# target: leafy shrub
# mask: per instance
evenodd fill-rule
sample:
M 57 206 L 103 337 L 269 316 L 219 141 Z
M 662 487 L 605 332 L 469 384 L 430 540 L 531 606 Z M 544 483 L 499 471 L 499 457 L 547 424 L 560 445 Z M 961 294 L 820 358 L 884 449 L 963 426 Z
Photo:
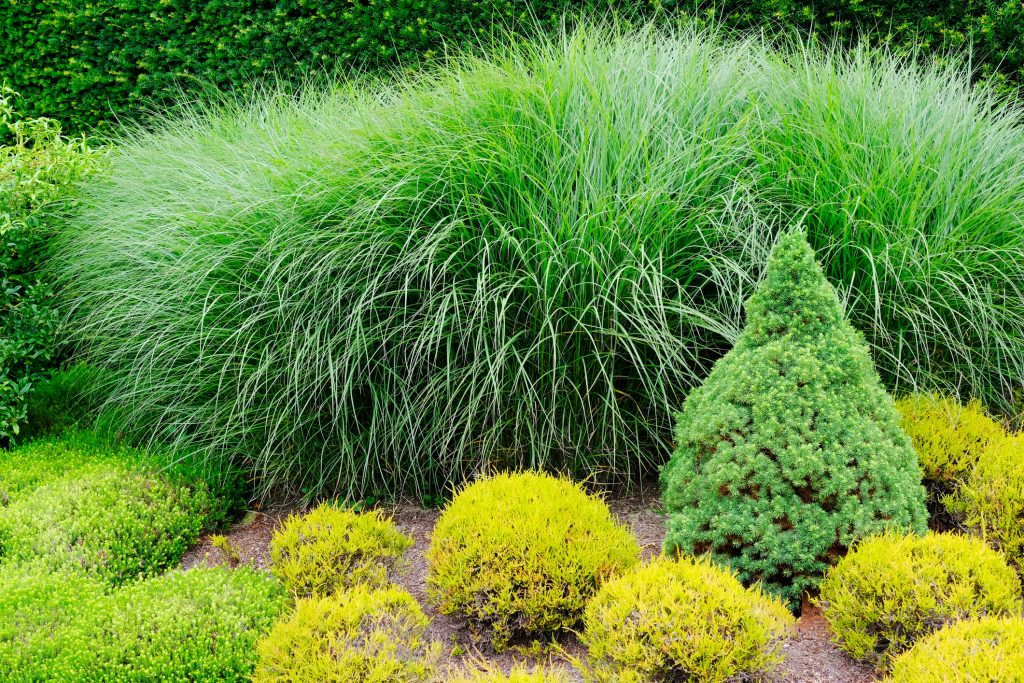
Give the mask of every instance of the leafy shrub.
M 211 460 L 252 468 L 266 490 L 284 483 L 345 498 L 405 488 L 431 495 L 479 470 L 540 467 L 619 482 L 634 481 L 664 463 L 671 439 L 671 412 L 739 335 L 742 301 L 750 292 L 776 234 L 803 219 L 831 281 L 841 286 L 851 321 L 869 340 L 888 388 L 956 386 L 1003 411 L 1024 379 L 1024 314 L 1016 287 L 1024 280 L 1024 176 L 1024 113 L 998 103 L 956 71 L 908 68 L 899 58 L 804 47 L 777 55 L 756 42 L 729 43 L 694 32 L 582 30 L 550 41 L 498 50 L 490 59 L 463 58 L 427 77 L 262 98 L 251 107 L 198 110 L 122 141 L 108 174 L 89 183 L 88 198 L 60 238 L 56 266 L 74 321 L 69 333 L 95 363 L 115 373 L 112 403 L 123 411 L 124 429 L 143 438 L 168 439 Z
M 364 586 L 326 597 L 299 599 L 294 614 L 278 623 L 259 645 L 259 661 L 253 681 L 257 683 L 429 683 L 433 681 L 439 654 L 439 644 L 429 644 L 426 633 L 429 621 L 411 595 L 395 587 L 372 590 Z
M 887 680 L 893 683 L 945 683 L 950 680 L 980 682 L 985 681 L 1018 680 L 1024 672 L 1024 619 L 1016 616 L 999 618 L 992 617 L 962 622 L 945 627 L 925 638 L 895 660 L 891 676 Z
M 0 681 L 49 680 L 40 675 L 60 652 L 58 641 L 54 636 L 79 614 L 92 614 L 103 600 L 103 584 L 95 579 L 76 573 L 53 573 L 37 563 L 7 563 L 0 565 L 0 660 L 3 664 Z
M 51 0 L 45 6 L 13 4 L 0 21 L 0 71 L 26 92 L 38 113 L 63 116 L 80 128 L 145 113 L 207 83 L 236 90 L 271 70 L 287 80 L 339 67 L 362 69 L 409 65 L 444 52 L 446 47 L 488 39 L 496 24 L 511 30 L 556 22 L 565 11 L 597 16 L 612 9 L 628 16 L 664 15 L 718 21 L 738 29 L 805 31 L 853 42 L 862 36 L 903 53 L 961 52 L 973 46 L 981 76 L 1012 89 L 1024 68 L 1022 32 L 1024 9 L 1017 0 L 954 4 L 944 0 L 892 3 L 885 0 L 653 0 L 636 4 L 619 0 L 532 0 L 521 2 L 389 0 L 361 3 L 327 0 L 312 6 L 299 0 L 220 0 L 213 2 L 182 0 L 155 5 L 139 0 L 123 0 L 84 4 L 66 0 Z
M 11 503 L 0 520 L 0 558 L 8 562 L 42 558 L 50 567 L 82 570 L 115 585 L 143 576 L 156 574 L 178 563 L 187 548 L 195 542 L 207 523 L 212 502 L 204 488 L 193 489 L 158 476 L 134 472 L 123 466 L 109 465 L 45 483 Z
M 840 647 L 855 658 L 887 669 L 895 658 L 922 638 L 952 622 L 988 615 L 1005 615 L 1019 613 L 1022 605 L 1018 578 L 999 553 L 987 547 L 981 540 L 965 536 L 929 533 L 923 537 L 884 535 L 865 540 L 827 574 L 821 584 L 820 603 Z
M 897 399 L 896 405 L 902 416 L 902 427 L 910 437 L 926 480 L 949 485 L 964 480 L 991 444 L 1006 437 L 1004 428 L 987 414 L 977 399 L 962 405 L 954 398 L 931 394 L 913 394 Z
M 995 442 L 986 450 L 965 482 L 946 501 L 947 507 L 953 512 L 962 516 L 965 524 L 976 532 L 988 543 L 1001 551 L 1020 573 L 1024 573 L 1024 433 Z
M 679 558 L 673 559 L 659 558 L 606 583 L 586 609 L 583 643 L 589 648 L 593 680 L 615 683 L 668 683 L 675 680 L 730 681 L 762 674 L 781 662 L 781 647 L 794 620 L 784 605 L 755 588 L 744 588 L 732 574 L 702 559 Z
M 42 280 L 40 272 L 47 240 L 53 236 L 53 213 L 70 194 L 73 185 L 88 176 L 99 165 L 100 153 L 88 147 L 84 138 L 66 138 L 56 120 L 22 118 L 15 108 L 16 93 L 0 82 L 0 295 L 0 447 L 15 440 L 25 419 L 26 401 L 35 383 L 41 380 L 53 361 L 57 315 L 53 307 L 53 290 L 51 284 Z
M 747 303 L 747 326 L 732 351 L 717 363 L 706 381 L 687 398 L 677 424 L 677 450 L 663 472 L 664 503 L 670 515 L 665 552 L 710 553 L 713 560 L 735 569 L 746 584 L 758 583 L 796 605 L 805 591 L 814 589 L 825 569 L 839 560 L 855 540 L 891 527 L 923 531 L 927 519 L 919 473 L 909 441 L 900 428 L 898 414 L 880 383 L 864 342 L 845 319 L 834 289 L 826 281 L 802 232 L 782 236 L 772 252 L 763 282 Z
M 169 683 L 182 681 L 223 682 L 248 682 L 255 666 L 257 641 L 267 632 L 285 606 L 285 597 L 278 582 L 266 573 L 242 567 L 234 570 L 219 568 L 174 571 L 117 590 L 95 610 L 79 611 L 68 627 L 56 635 L 61 652 L 44 679 L 80 683 Z
M 412 539 L 398 531 L 391 520 L 383 518 L 379 511 L 361 514 L 329 504 L 323 504 L 306 514 L 290 516 L 271 539 L 270 550 L 273 570 L 288 590 L 298 597 L 321 596 L 360 584 L 375 587 L 384 587 L 407 549 L 413 545 Z
M 559 670 L 543 670 L 539 668 L 529 671 L 522 667 L 514 667 L 507 676 L 501 670 L 469 671 L 457 674 L 453 677 L 446 679 L 447 683 L 567 683 L 569 679 L 565 673 Z
M 22 440 L 48 434 L 60 434 L 76 427 L 88 427 L 98 417 L 104 398 L 104 385 L 106 374 L 101 369 L 79 362 L 66 368 L 54 371 L 49 378 L 36 384 L 28 395 L 26 403 L 26 422 L 20 436 Z
M 499 474 L 465 486 L 446 507 L 437 522 L 428 554 L 428 591 L 442 613 L 464 615 L 476 627 L 487 629 L 496 650 L 502 650 L 512 638 L 543 636 L 573 627 L 581 620 L 585 607 L 604 581 L 636 564 L 640 552 L 629 530 L 615 521 L 603 500 L 588 495 L 579 485 L 543 473 Z

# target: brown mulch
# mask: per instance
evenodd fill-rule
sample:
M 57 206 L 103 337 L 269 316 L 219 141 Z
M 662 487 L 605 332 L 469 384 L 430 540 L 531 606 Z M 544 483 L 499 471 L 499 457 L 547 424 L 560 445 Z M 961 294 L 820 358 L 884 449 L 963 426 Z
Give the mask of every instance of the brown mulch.
M 474 639 L 467 626 L 458 619 L 438 613 L 427 598 L 425 554 L 439 511 L 405 503 L 394 507 L 391 512 L 398 527 L 413 538 L 415 544 L 408 556 L 409 568 L 396 580 L 419 601 L 431 621 L 430 636 L 443 644 L 444 666 L 449 671 L 483 662 L 507 672 L 517 661 L 531 667 L 540 663 L 565 669 L 573 683 L 582 683 L 583 677 L 565 658 L 582 657 L 584 652 L 574 637 L 569 636 L 560 641 L 558 651 L 538 657 L 506 652 L 497 655 L 489 646 Z M 865 683 L 879 679 L 871 668 L 848 659 L 831 641 L 829 628 L 818 609 L 806 606 L 798 622 L 795 636 L 784 646 L 785 660 L 770 680 L 774 683 Z M 273 531 L 293 509 L 279 508 L 247 513 L 245 518 L 224 533 L 242 563 L 265 569 L 269 566 L 269 541 Z M 660 550 L 665 532 L 660 505 L 656 497 L 633 494 L 609 499 L 609 505 L 620 520 L 630 526 L 637 538 L 645 557 L 656 555 Z M 209 537 L 205 537 L 183 557 L 182 568 L 231 563 L 224 553 L 213 545 Z

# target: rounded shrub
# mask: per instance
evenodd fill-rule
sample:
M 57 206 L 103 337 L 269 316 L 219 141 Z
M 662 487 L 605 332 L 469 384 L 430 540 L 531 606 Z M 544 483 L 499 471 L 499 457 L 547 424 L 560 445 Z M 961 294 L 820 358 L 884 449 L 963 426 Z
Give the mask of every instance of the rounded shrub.
M 562 670 L 548 670 L 537 668 L 530 670 L 523 667 L 514 667 L 507 675 L 497 668 L 484 671 L 475 670 L 457 673 L 452 677 L 446 679 L 447 683 L 568 683 L 570 679 Z
M 947 509 L 961 517 L 966 525 L 977 532 L 988 543 L 1002 552 L 1018 571 L 1024 574 L 1024 434 L 1018 434 L 993 443 L 986 450 L 966 480 L 946 501 Z
M 606 583 L 586 609 L 582 642 L 589 648 L 592 679 L 609 683 L 669 683 L 676 680 L 729 681 L 763 674 L 782 661 L 782 645 L 794 620 L 784 604 L 776 598 L 765 595 L 759 588 L 745 588 L 730 572 L 703 560 L 682 556 L 675 559 L 659 558 Z
M 1005 438 L 1005 431 L 1002 425 L 988 415 L 978 400 L 971 400 L 964 406 L 954 398 L 936 394 L 910 394 L 897 400 L 896 405 L 902 417 L 902 427 L 910 437 L 925 479 L 935 483 L 948 485 L 965 480 L 991 444 Z
M 640 550 L 629 529 L 615 522 L 605 502 L 586 493 L 578 484 L 545 474 L 529 472 L 491 476 L 463 487 L 443 511 L 435 527 L 427 556 L 429 593 L 442 613 L 466 616 L 474 627 L 487 631 L 495 648 L 501 651 L 512 638 L 543 637 L 577 625 L 587 604 L 604 581 L 636 564 Z
M 287 603 L 279 583 L 268 574 L 245 567 L 232 570 L 217 568 L 174 571 L 117 590 L 94 610 L 79 611 L 67 629 L 57 635 L 60 650 L 51 679 L 76 683 L 168 683 L 186 681 L 241 683 L 249 681 L 255 665 L 257 641 L 268 631 Z
M 255 469 L 266 489 L 285 483 L 352 497 L 405 487 L 432 494 L 489 464 L 498 469 L 540 467 L 622 481 L 653 472 L 670 451 L 673 410 L 737 337 L 745 299 L 775 235 L 803 218 L 832 282 L 842 283 L 851 321 L 868 336 L 884 380 L 893 388 L 953 384 L 1003 410 L 1024 378 L 1024 317 L 1016 284 L 1024 280 L 1023 113 L 1000 104 L 958 72 L 909 68 L 901 59 L 802 49 L 779 59 L 755 42 L 728 43 L 696 32 L 584 30 L 496 53 L 486 59 L 454 59 L 447 69 L 393 83 L 350 84 L 293 98 L 272 94 L 247 108 L 198 111 L 125 138 L 59 238 L 54 263 L 72 323 L 68 332 L 91 361 L 115 373 L 112 403 L 123 410 L 126 431 L 175 440 L 208 457 Z
M 403 590 L 393 587 L 378 589 L 359 586 L 330 596 L 299 599 L 294 613 L 277 623 L 272 630 L 258 645 L 259 662 L 253 679 L 255 683 L 433 683 L 441 645 L 429 642 L 426 633 L 429 621 L 413 597 Z
M 979 539 L 958 535 L 929 533 L 922 537 L 888 534 L 864 540 L 846 557 L 830 571 L 822 582 L 819 603 L 840 647 L 853 657 L 884 669 L 889 667 L 894 659 L 922 638 L 950 623 L 987 615 L 1006 615 L 1019 613 L 1022 607 L 1019 579 L 1000 554 L 989 548 Z
M 952 681 L 979 683 L 994 681 L 1016 681 L 1024 678 L 1024 618 L 1014 617 L 991 617 L 965 621 L 945 627 L 925 638 L 895 660 L 891 674 L 886 680 L 892 683 L 945 683 Z
M 399 531 L 390 519 L 385 519 L 378 510 L 360 514 L 325 502 L 306 514 L 290 516 L 271 538 L 270 551 L 273 571 L 289 591 L 299 597 L 325 595 L 360 584 L 376 587 L 384 586 L 401 561 L 405 552 L 413 545 L 412 539 Z
M 11 503 L 0 518 L 0 560 L 11 562 L 39 559 L 51 567 L 82 570 L 115 585 L 143 576 L 154 575 L 178 563 L 184 553 L 197 539 L 209 520 L 213 502 L 203 487 L 193 488 L 158 475 L 135 471 L 121 464 L 110 463 L 102 467 L 94 467 L 40 485 L 28 494 Z
M 805 591 L 813 590 L 826 569 L 840 559 L 854 540 L 891 528 L 924 531 L 927 519 L 924 490 L 910 441 L 900 428 L 898 414 L 880 382 L 862 338 L 846 320 L 835 291 L 825 278 L 802 232 L 782 236 L 771 253 L 764 280 L 747 303 L 747 325 L 733 349 L 717 363 L 705 383 L 688 396 L 678 419 L 675 453 L 662 472 L 663 500 L 669 514 L 666 553 L 709 554 L 714 561 L 734 568 L 745 584 L 758 583 L 796 607 Z

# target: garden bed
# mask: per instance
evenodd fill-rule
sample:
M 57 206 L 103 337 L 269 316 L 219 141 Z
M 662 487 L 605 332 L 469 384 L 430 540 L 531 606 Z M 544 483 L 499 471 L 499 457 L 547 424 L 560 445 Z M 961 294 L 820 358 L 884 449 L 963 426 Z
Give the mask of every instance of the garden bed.
M 417 599 L 431 620 L 430 636 L 445 645 L 444 670 L 451 670 L 479 659 L 498 665 L 507 672 L 516 661 L 534 662 L 538 660 L 508 652 L 497 654 L 488 644 L 475 642 L 465 624 L 458 619 L 441 614 L 427 599 L 425 554 L 440 510 L 423 508 L 415 503 L 403 502 L 389 510 L 398 528 L 413 538 L 416 543 L 408 554 L 409 568 L 397 578 L 397 583 Z M 818 608 L 806 606 L 797 624 L 795 637 L 784 646 L 785 660 L 772 680 L 778 683 L 816 683 L 820 682 L 857 683 L 879 680 L 877 674 L 869 667 L 851 660 L 831 642 L 831 633 Z M 249 514 L 223 534 L 238 554 L 240 563 L 266 570 L 270 567 L 269 544 L 273 532 L 288 515 L 298 510 L 293 507 L 276 507 Z M 647 559 L 660 553 L 665 530 L 660 501 L 652 489 L 608 499 L 609 506 L 620 521 L 629 525 Z M 186 569 L 228 563 L 226 555 L 214 545 L 210 536 L 206 536 L 183 557 L 182 567 Z M 561 643 L 570 656 L 584 656 L 584 651 L 573 638 Z M 584 680 L 577 671 L 568 665 L 575 683 Z M 557 664 L 559 655 L 548 655 L 545 660 Z

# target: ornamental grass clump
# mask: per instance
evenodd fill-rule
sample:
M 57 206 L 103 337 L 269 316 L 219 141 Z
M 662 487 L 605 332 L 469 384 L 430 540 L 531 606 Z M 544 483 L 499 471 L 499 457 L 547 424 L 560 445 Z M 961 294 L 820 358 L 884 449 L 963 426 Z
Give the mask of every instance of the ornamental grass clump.
M 385 586 L 402 561 L 404 554 L 413 544 L 412 539 L 399 531 L 391 520 L 386 518 L 378 511 L 359 513 L 326 503 L 304 514 L 290 516 L 271 538 L 270 553 L 273 571 L 295 597 L 322 596 L 360 584 L 375 587 Z
M 259 644 L 259 660 L 252 683 L 435 683 L 440 644 L 430 642 L 426 633 L 429 621 L 413 597 L 398 587 L 375 589 L 358 586 L 353 589 L 324 597 L 305 598 L 298 600 L 293 614 L 281 620 Z
M 953 681 L 968 683 L 986 683 L 996 681 L 1024 681 L 1024 620 L 1019 616 L 1006 617 L 989 617 L 957 623 L 946 627 L 925 638 L 895 660 L 891 675 L 885 680 L 889 683 L 946 683 Z
M 615 521 L 605 503 L 569 480 L 538 473 L 498 474 L 465 486 L 446 507 L 436 525 L 427 555 L 429 594 L 442 613 L 463 616 L 500 651 L 513 640 L 544 639 L 579 624 L 587 604 L 604 582 L 638 563 L 639 548 L 629 529 Z
M 780 600 L 766 595 L 757 587 L 746 588 L 728 571 L 714 565 L 706 559 L 678 558 L 659 558 L 606 583 L 587 607 L 582 640 L 589 650 L 589 679 L 602 683 L 671 683 L 680 679 L 711 683 L 745 679 L 766 674 L 782 660 L 782 646 L 795 620 Z
M 794 232 L 780 238 L 772 252 L 763 281 L 747 304 L 747 325 L 733 349 L 717 363 L 705 383 L 687 397 L 676 428 L 676 450 L 662 474 L 663 498 L 669 517 L 665 549 L 667 553 L 708 554 L 716 562 L 732 568 L 746 585 L 756 583 L 796 607 L 805 591 L 814 590 L 825 570 L 839 560 L 856 539 L 891 528 L 924 532 L 927 516 L 916 458 L 891 400 L 881 385 L 862 337 L 849 324 L 834 290 L 826 280 L 803 233 Z
M 213 464 L 228 461 L 253 471 L 263 494 L 280 485 L 351 498 L 403 489 L 431 495 L 482 470 L 540 467 L 629 484 L 659 467 L 671 451 L 672 412 L 739 336 L 742 303 L 759 277 L 765 250 L 785 227 L 803 222 L 856 327 L 864 332 L 889 389 L 957 387 L 997 410 L 1008 410 L 1024 378 L 1024 115 L 958 70 L 913 66 L 897 56 L 803 45 L 777 53 L 757 39 L 730 41 L 695 30 L 583 28 L 571 33 L 448 61 L 446 68 L 387 82 L 369 80 L 252 97 L 248 106 L 208 106 L 142 131 L 127 131 L 56 243 L 58 275 L 72 342 L 115 379 L 110 400 L 130 435 L 184 445 Z
M 825 576 L 818 601 L 840 648 L 854 658 L 887 670 L 896 657 L 933 632 L 951 623 L 985 616 L 1020 615 L 1023 606 L 1019 579 L 1000 553 L 987 547 L 982 540 L 966 536 L 929 533 L 923 537 L 887 534 L 864 540 Z

